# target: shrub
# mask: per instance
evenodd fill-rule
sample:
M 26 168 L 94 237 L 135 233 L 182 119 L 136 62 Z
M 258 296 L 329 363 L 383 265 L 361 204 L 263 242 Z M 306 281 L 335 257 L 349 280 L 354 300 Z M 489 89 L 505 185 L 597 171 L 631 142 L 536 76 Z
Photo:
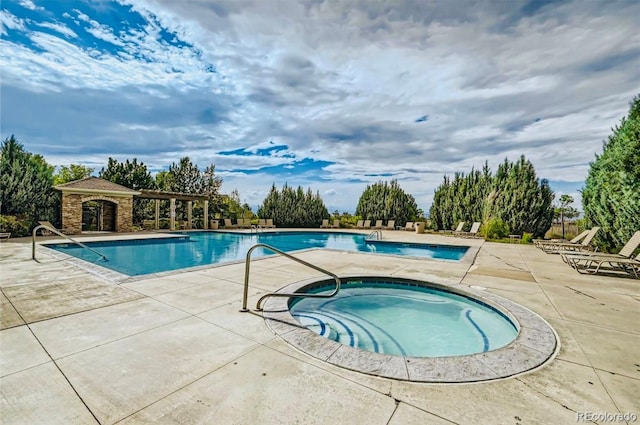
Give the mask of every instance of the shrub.
M 532 243 L 533 239 L 533 235 L 532 233 L 524 232 L 522 236 L 522 243 L 528 243 L 526 244 Z
M 29 236 L 30 234 L 31 223 L 29 219 L 17 217 L 16 216 L 0 215 L 0 232 L 7 232 L 11 233 L 12 237 L 16 237 Z
M 505 237 L 509 235 L 509 228 L 505 222 L 499 218 L 492 218 L 487 221 L 483 227 L 482 234 L 488 239 L 500 239 Z

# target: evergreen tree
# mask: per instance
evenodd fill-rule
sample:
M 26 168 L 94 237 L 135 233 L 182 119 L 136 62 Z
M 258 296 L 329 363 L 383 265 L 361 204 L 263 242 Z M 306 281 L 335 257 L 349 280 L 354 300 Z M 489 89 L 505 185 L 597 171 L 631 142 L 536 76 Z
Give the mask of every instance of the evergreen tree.
M 41 155 L 33 154 L 26 151 L 13 135 L 3 141 L 0 150 L 0 214 L 19 216 L 28 221 L 32 227 L 39 220 L 48 220 L 59 224 L 56 212 L 59 205 L 59 198 L 52 188 L 54 167 L 48 164 Z
M 395 220 L 397 225 L 404 226 L 407 221 L 414 221 L 418 216 L 418 208 L 415 199 L 411 194 L 407 194 L 399 185 L 397 180 L 393 179 L 390 183 L 381 181 L 366 187 L 359 199 L 356 210 L 356 214 L 364 219 L 368 219 L 373 221 L 380 220 Z
M 222 183 L 221 177 L 215 175 L 215 164 L 210 164 L 201 172 L 198 166 L 191 161 L 189 157 L 182 157 L 177 164 L 175 162 L 170 165 L 168 170 L 157 173 L 155 181 L 158 188 L 165 191 L 204 195 L 208 195 L 209 205 L 209 215 L 208 220 L 214 218 L 216 213 L 224 213 L 225 209 L 225 199 L 218 193 Z M 184 220 L 187 215 L 186 203 L 178 201 L 176 207 L 176 218 Z M 193 205 L 194 216 L 197 215 L 202 216 L 204 212 L 202 204 L 198 202 Z M 168 210 L 169 206 L 165 204 L 161 208 L 164 214 L 168 214 Z
M 436 188 L 430 214 L 432 225 L 435 229 L 452 229 L 461 221 L 465 221 L 465 230 L 468 230 L 475 221 L 483 222 L 484 204 L 492 185 L 492 175 L 486 162 L 482 171 L 472 169 L 468 176 L 463 173 L 455 173 L 453 182 L 446 175 L 442 184 Z
M 142 189 L 155 189 L 156 185 L 154 179 L 143 162 L 138 163 L 137 158 L 135 158 L 131 161 L 127 160 L 121 163 L 115 159 L 110 157 L 106 168 L 102 168 L 99 173 L 99 177 L 112 182 L 135 190 Z M 144 219 L 154 217 L 155 211 L 155 205 L 153 200 L 145 199 L 134 199 L 133 204 L 133 222 L 138 224 L 142 223 Z
M 532 233 L 534 237 L 543 237 L 550 226 L 553 219 L 553 203 L 554 195 L 546 179 L 538 180 L 532 163 L 521 156 L 518 162 L 512 163 L 506 159 L 498 168 L 493 183 L 492 191 L 493 201 L 487 210 L 490 217 L 484 218 L 500 218 L 514 234 Z
M 612 129 L 613 133 L 603 144 L 603 151 L 591 164 L 582 194 L 583 207 L 586 223 L 589 227 L 598 226 L 602 228 L 596 235 L 596 242 L 603 251 L 618 251 L 640 227 L 640 94 L 631 101 L 628 116 L 622 119 L 619 125 Z
M 77 164 L 71 164 L 68 166 L 61 166 L 57 173 L 54 176 L 54 185 L 58 185 L 85 178 L 90 177 L 95 169 Z
M 102 168 L 99 173 L 99 177 L 112 182 L 135 190 L 142 189 L 156 189 L 155 181 L 148 170 L 145 164 L 141 162 L 139 164 L 135 157 L 131 162 L 128 158 L 125 162 L 121 163 L 115 159 L 110 157 L 106 168 Z
M 300 185 L 296 190 L 285 184 L 280 192 L 273 184 L 268 195 L 264 199 L 262 204 L 257 211 L 258 216 L 262 218 L 273 218 L 275 225 L 282 227 L 290 227 L 294 228 L 303 227 L 316 227 L 320 225 L 323 219 L 331 217 L 323 201 L 318 192 L 314 194 L 309 187 L 306 193 Z

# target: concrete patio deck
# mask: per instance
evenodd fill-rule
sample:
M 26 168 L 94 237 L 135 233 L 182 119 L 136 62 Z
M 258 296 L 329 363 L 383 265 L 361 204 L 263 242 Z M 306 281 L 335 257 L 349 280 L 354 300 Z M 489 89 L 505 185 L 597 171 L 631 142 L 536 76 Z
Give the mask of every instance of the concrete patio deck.
M 0 423 L 5 424 L 293 424 L 569 424 L 593 414 L 640 414 L 640 280 L 606 275 L 586 276 L 576 273 L 556 255 L 547 255 L 530 245 L 486 243 L 480 240 L 385 230 L 383 239 L 431 243 L 474 244 L 480 248 L 473 264 L 399 258 L 394 256 L 314 250 L 301 253 L 299 257 L 339 274 L 377 273 L 468 286 L 504 297 L 535 311 L 554 327 L 560 338 L 560 351 L 554 360 L 538 370 L 502 380 L 471 384 L 424 384 L 380 378 L 335 367 L 298 351 L 274 335 L 257 313 L 240 313 L 244 264 L 233 264 L 115 283 L 74 263 L 51 256 L 45 248 L 38 247 L 39 262 L 32 261 L 30 240 L 13 239 L 0 243 Z M 251 308 L 260 295 L 320 274 L 279 256 L 252 261 L 250 293 Z

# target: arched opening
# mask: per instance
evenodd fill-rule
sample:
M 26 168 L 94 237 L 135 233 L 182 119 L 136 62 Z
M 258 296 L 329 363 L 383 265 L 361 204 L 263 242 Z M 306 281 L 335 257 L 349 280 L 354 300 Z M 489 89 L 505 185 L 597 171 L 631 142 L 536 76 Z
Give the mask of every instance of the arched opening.
M 116 231 L 117 204 L 116 203 L 104 200 L 90 200 L 82 203 L 82 231 Z

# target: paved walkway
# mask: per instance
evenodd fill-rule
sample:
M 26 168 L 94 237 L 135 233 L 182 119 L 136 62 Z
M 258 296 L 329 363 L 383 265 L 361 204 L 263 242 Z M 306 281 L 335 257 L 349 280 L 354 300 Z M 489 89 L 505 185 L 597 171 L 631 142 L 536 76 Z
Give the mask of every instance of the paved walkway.
M 556 256 L 547 255 L 529 245 L 492 243 L 434 235 L 386 231 L 384 239 L 439 243 L 470 243 L 481 246 L 474 263 L 457 264 L 366 254 L 314 250 L 302 253 L 300 257 L 340 273 L 379 273 L 473 286 L 506 297 L 538 313 L 552 325 L 560 336 L 561 348 L 557 357 L 541 369 L 515 377 L 486 383 L 447 385 L 410 383 L 379 378 L 331 366 L 298 351 L 276 337 L 257 314 L 240 312 L 244 264 L 235 264 L 122 283 L 118 285 L 72 264 L 47 255 L 44 248 L 37 248 L 41 262 L 30 260 L 30 243 L 14 239 L 0 244 L 0 383 L 2 424 L 258 424 L 486 424 L 572 424 L 582 412 L 640 415 L 640 308 L 640 281 L 621 277 L 578 275 Z M 281 257 L 252 261 L 251 307 L 259 295 L 296 281 L 318 275 Z

